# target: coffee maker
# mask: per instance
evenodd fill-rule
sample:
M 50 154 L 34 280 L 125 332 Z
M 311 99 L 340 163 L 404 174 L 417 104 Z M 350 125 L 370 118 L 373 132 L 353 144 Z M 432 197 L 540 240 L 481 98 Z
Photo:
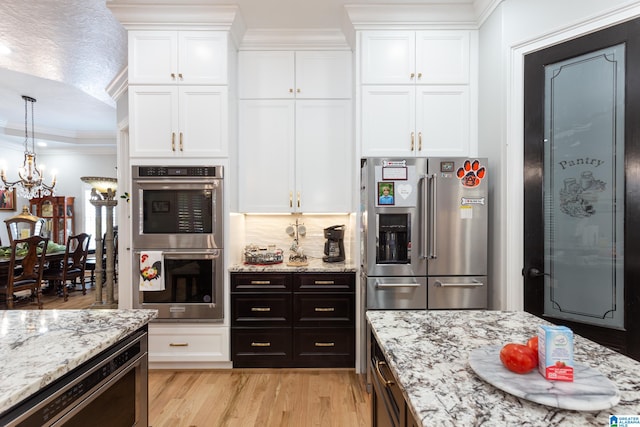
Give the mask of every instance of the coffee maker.
M 324 253 L 323 262 L 341 262 L 345 260 L 344 241 L 344 225 L 335 225 L 324 229 L 324 236 L 327 240 L 324 246 Z

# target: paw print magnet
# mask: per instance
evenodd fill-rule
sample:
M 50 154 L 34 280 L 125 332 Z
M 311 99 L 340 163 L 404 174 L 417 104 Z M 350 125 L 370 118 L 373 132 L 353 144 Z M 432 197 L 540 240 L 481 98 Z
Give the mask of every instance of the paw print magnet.
M 466 187 L 477 187 L 485 176 L 486 174 L 486 170 L 484 166 L 482 166 L 478 160 L 472 160 L 466 159 L 462 167 L 458 168 L 456 173 L 457 177 L 461 180 L 462 185 Z

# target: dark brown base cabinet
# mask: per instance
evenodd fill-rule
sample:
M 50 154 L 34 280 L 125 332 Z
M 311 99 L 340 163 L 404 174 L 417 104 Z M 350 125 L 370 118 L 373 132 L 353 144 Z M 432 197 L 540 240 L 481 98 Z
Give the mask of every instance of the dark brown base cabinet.
M 415 427 L 421 425 L 415 421 L 407 405 L 401 390 L 395 377 L 389 368 L 383 353 L 378 344 L 373 334 L 371 337 L 371 359 L 369 362 L 369 375 L 372 380 L 372 394 L 371 399 L 372 407 L 371 418 L 373 427 Z
M 316 368 L 355 367 L 355 273 L 231 273 L 231 350 L 233 366 L 239 368 L 252 368 L 256 367 L 281 368 L 289 367 Z

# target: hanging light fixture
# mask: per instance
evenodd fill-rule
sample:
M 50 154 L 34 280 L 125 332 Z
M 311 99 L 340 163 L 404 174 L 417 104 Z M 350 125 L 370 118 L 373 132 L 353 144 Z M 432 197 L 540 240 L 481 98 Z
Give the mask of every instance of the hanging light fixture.
M 0 176 L 3 182 L 4 189 L 9 190 L 15 189 L 18 196 L 28 199 L 45 196 L 53 195 L 56 182 L 55 174 L 53 178 L 50 186 L 43 182 L 44 174 L 37 168 L 35 148 L 34 115 L 34 104 L 37 99 L 23 95 L 22 97 L 25 102 L 25 148 L 23 165 L 18 170 L 19 180 L 12 182 L 8 182 L 6 178 L 6 173 L 4 169 L 0 172 Z M 31 103 L 31 149 L 29 149 L 28 118 L 28 103 Z

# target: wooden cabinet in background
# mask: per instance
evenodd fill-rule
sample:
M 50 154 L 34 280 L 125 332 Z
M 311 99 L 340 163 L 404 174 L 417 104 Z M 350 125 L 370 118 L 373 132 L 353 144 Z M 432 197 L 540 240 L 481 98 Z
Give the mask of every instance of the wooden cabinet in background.
M 234 367 L 259 367 L 280 368 L 284 367 L 319 368 L 353 367 L 355 362 L 355 275 L 351 273 L 231 273 L 231 350 Z
M 30 199 L 30 209 L 32 214 L 44 219 L 45 221 L 41 235 L 48 237 L 54 242 L 62 245 L 66 244 L 68 237 L 75 234 L 74 217 L 74 197 L 56 196 L 47 196 L 49 197 L 36 198 Z

